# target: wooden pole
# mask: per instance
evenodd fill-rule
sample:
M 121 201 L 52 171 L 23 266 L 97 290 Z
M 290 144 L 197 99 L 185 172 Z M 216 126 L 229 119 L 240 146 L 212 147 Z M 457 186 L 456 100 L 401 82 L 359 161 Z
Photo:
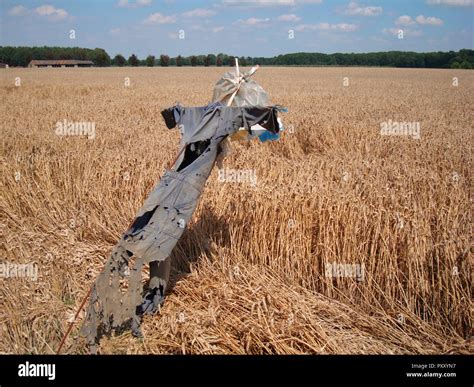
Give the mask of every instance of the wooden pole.
M 92 292 L 93 288 L 93 286 L 91 286 L 91 287 L 86 295 L 83 300 L 75 315 L 73 320 L 69 323 L 69 327 L 62 340 L 57 351 L 57 354 L 60 354 L 62 348 L 66 340 L 69 335 L 76 320 L 79 314 L 83 308 L 87 300 L 90 296 Z

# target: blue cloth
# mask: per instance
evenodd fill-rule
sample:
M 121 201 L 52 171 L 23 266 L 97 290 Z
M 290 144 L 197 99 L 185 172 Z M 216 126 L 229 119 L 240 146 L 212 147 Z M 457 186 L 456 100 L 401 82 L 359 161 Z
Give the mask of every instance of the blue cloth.
M 275 141 L 279 139 L 280 137 L 280 133 L 274 134 L 268 131 L 266 131 L 260 135 L 259 136 L 260 141 L 262 142 L 271 141 Z

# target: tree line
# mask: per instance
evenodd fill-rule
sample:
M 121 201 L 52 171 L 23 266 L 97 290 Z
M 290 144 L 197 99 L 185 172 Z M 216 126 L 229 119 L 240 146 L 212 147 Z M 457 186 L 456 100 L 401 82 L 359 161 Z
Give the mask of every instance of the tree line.
M 90 60 L 97 66 L 110 66 L 111 62 L 110 57 L 104 49 L 98 48 L 93 49 L 74 47 L 50 47 L 46 46 L 42 47 L 22 47 L 0 46 L 0 62 L 13 67 L 26 67 L 31 60 L 57 60 L 61 59 L 70 60 Z
M 294 53 L 269 57 L 238 57 L 240 66 L 264 65 L 269 66 L 368 66 L 391 67 L 432 68 L 461 68 L 470 69 L 474 68 L 474 50 L 462 49 L 458 51 L 440 52 L 428 52 L 424 53 L 395 51 L 367 53 L 336 53 L 332 54 L 314 53 Z M 100 48 L 93 49 L 74 47 L 22 47 L 0 46 L 0 62 L 13 67 L 26 67 L 31 60 L 53 60 L 64 59 L 91 60 L 95 66 L 103 67 L 110 66 L 164 66 L 233 66 L 235 62 L 234 56 L 221 53 L 217 54 L 182 56 L 173 57 L 163 54 L 158 57 L 150 55 L 143 59 L 139 59 L 134 53 L 127 58 L 118 53 L 112 59 L 105 50 Z

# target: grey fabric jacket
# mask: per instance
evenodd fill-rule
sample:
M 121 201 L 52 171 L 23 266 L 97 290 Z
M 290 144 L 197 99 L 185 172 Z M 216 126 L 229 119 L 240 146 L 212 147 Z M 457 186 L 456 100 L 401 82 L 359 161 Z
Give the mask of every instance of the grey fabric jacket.
M 278 132 L 277 107 L 227 107 L 216 102 L 203 107 L 184 107 L 177 105 L 162 112 L 168 128 L 178 126 L 182 132 L 181 146 L 183 150 L 170 170 L 166 171 L 141 208 L 138 212 L 135 220 L 114 248 L 103 270 L 99 275 L 94 285 L 85 320 L 81 331 L 87 338 L 93 352 L 102 334 L 110 333 L 112 329 L 121 330 L 129 326 L 136 335 L 140 335 L 140 316 L 145 308 L 139 308 L 146 303 L 140 274 L 145 264 L 157 261 L 159 266 L 157 278 L 152 279 L 154 283 L 153 287 L 159 287 L 160 291 L 154 295 L 151 311 L 155 309 L 163 301 L 169 279 L 170 263 L 170 254 L 181 236 L 197 205 L 205 184 L 211 172 L 220 149 L 220 145 L 225 138 L 243 127 L 248 130 L 252 125 L 259 124 L 274 133 Z

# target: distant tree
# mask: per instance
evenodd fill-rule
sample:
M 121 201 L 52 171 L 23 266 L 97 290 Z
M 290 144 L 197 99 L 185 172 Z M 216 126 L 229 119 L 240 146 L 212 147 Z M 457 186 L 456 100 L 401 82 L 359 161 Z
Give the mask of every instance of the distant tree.
M 176 65 L 177 67 L 181 67 L 183 65 L 182 61 L 183 63 L 183 59 L 181 55 L 178 55 L 176 58 Z
M 229 66 L 230 64 L 230 57 L 228 55 L 224 54 L 222 54 L 222 60 L 223 66 Z
M 54 52 L 55 48 L 51 47 L 44 47 L 43 55 L 45 59 L 50 60 L 56 59 L 55 58 L 55 54 Z M 90 58 L 90 54 L 89 52 L 88 58 Z M 21 50 L 21 47 L 18 48 Z
M 205 63 L 206 56 L 204 55 L 198 55 L 197 58 L 197 66 L 203 66 Z
M 32 56 L 30 51 L 25 47 L 20 47 L 13 53 L 13 57 L 12 59 L 15 64 L 15 66 L 27 66 L 28 64 L 32 59 Z
M 221 55 L 218 55 L 216 59 L 216 64 L 219 68 L 220 67 L 223 65 L 223 60 Z
M 212 54 L 208 54 L 206 58 L 209 67 L 210 66 L 215 66 L 217 61 L 217 59 L 216 55 Z
M 121 54 L 117 54 L 113 59 L 112 61 L 112 65 L 122 67 L 126 65 L 126 60 Z
M 99 48 L 95 48 L 93 51 L 91 60 L 93 61 L 96 66 L 102 67 L 106 66 L 110 66 L 111 62 L 111 61 L 110 57 L 105 50 Z
M 149 55 L 148 57 L 147 55 L 146 62 L 146 66 L 149 67 L 153 67 L 155 64 L 155 56 L 151 55 Z
M 128 59 L 128 65 L 133 66 L 137 66 L 139 65 L 139 61 L 136 55 L 134 54 L 132 54 Z
M 460 62 L 456 61 L 453 61 L 450 66 L 450 68 L 455 69 L 472 69 L 473 67 L 470 62 L 464 61 Z
M 160 55 L 160 65 L 163 67 L 168 67 L 169 65 L 169 63 L 170 59 L 168 55 Z
M 204 65 L 205 67 L 209 67 L 210 63 L 210 59 L 209 56 L 206 56 L 204 59 Z
M 195 56 L 191 56 L 190 60 L 191 66 L 194 66 L 192 67 L 196 66 L 198 61 L 197 62 L 197 57 Z

